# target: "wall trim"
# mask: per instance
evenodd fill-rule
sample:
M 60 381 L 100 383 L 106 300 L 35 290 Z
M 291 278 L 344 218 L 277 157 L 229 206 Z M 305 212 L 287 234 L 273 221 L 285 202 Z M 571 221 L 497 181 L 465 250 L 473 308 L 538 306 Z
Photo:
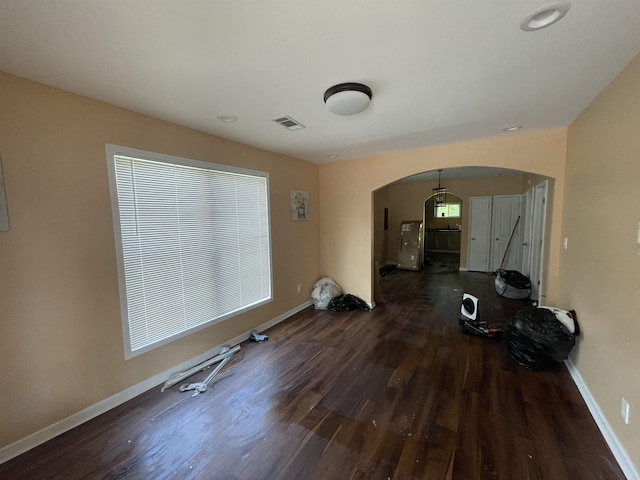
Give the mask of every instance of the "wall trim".
M 640 475 L 634 464 L 623 446 L 619 441 L 606 418 L 595 399 L 592 395 L 571 358 L 569 358 L 564 362 L 574 382 L 581 394 L 589 410 L 619 465 L 628 480 L 640 480 Z
M 0 449 L 0 464 L 5 462 L 35 447 L 108 411 L 143 393 L 164 383 L 173 373 L 185 370 L 205 361 L 219 353 L 220 347 L 224 345 L 235 346 L 248 338 L 251 329 L 199 355 L 147 379 L 78 412 Z M 314 304 L 309 300 L 302 304 L 256 327 L 257 331 L 263 331 L 279 323 Z

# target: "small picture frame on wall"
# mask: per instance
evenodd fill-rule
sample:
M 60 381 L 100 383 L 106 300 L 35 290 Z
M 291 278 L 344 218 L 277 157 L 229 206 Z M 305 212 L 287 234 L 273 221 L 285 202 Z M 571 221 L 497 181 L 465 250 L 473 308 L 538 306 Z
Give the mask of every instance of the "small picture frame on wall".
M 292 221 L 307 221 L 310 217 L 310 213 L 309 192 L 301 190 L 295 190 L 291 189 L 291 217 Z

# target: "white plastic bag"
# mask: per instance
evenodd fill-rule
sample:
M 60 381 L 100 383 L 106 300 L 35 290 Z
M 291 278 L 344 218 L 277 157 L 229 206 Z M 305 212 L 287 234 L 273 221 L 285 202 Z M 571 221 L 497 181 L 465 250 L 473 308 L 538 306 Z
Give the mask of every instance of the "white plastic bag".
M 340 288 L 331 277 L 323 277 L 314 284 L 311 295 L 316 309 L 326 309 L 332 298 L 341 294 L 342 292 Z

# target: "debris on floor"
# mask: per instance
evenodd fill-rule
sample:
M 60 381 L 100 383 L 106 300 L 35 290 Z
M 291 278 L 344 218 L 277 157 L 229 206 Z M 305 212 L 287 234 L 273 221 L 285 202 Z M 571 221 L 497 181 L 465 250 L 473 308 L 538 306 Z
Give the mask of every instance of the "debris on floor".
M 480 319 L 479 304 L 479 298 L 464 292 L 462 301 L 459 322 L 463 332 L 465 333 L 488 337 L 498 337 L 502 336 L 504 330 L 500 325 L 494 324 L 490 324 Z
M 323 277 L 314 284 L 311 296 L 314 302 L 315 309 L 327 309 L 330 300 L 342 293 L 340 286 L 330 277 Z
M 230 359 L 233 354 L 231 353 L 220 361 L 220 362 L 214 369 L 205 379 L 205 381 L 188 384 L 184 384 L 179 387 L 179 389 L 181 392 L 194 390 L 193 391 L 192 397 L 198 396 L 201 392 L 202 393 L 206 391 L 209 383 L 222 368 Z
M 268 340 L 268 336 L 263 334 L 259 334 L 256 330 L 252 330 L 250 333 L 249 340 L 255 342 L 263 342 Z
M 501 296 L 512 299 L 524 299 L 529 298 L 531 291 L 531 284 L 529 278 L 515 270 L 509 270 L 500 269 L 496 270 L 495 285 L 496 292 Z
M 358 297 L 350 294 L 346 294 L 344 295 L 340 295 L 332 298 L 327 307 L 328 310 L 339 312 L 350 311 L 355 310 L 370 311 L 371 308 L 369 306 L 365 301 Z
M 226 346 L 221 347 L 219 354 L 185 371 L 176 373 L 170 376 L 161 389 L 162 392 L 185 379 L 211 366 L 216 363 L 221 362 L 212 373 L 207 378 L 204 382 L 197 382 L 205 384 L 203 390 L 201 385 L 199 393 L 206 390 L 206 385 L 218 372 L 241 347 L 238 344 L 237 346 L 230 348 Z M 186 389 L 182 390 L 183 385 L 180 391 L 186 391 Z M 197 395 L 195 392 L 193 396 Z
M 379 275 L 383 277 L 387 275 L 392 272 L 395 272 L 397 269 L 397 264 L 388 264 L 379 268 Z
M 575 344 L 575 340 L 580 331 L 575 310 L 568 311 L 550 307 L 531 307 L 518 311 L 509 325 L 505 333 L 506 345 L 512 359 L 532 371 L 537 371 L 550 369 L 566 359 Z

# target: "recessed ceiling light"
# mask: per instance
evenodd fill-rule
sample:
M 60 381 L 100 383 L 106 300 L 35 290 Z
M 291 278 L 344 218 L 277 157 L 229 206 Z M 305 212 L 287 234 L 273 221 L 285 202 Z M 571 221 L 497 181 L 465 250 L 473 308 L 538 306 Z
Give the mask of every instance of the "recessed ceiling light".
M 557 4 L 549 5 L 536 10 L 530 14 L 521 22 L 520 26 L 523 31 L 535 31 L 549 26 L 555 23 L 565 16 L 569 9 L 570 5 L 567 3 L 559 3 Z
M 221 115 L 216 118 L 222 122 L 229 123 L 237 122 L 238 118 L 232 115 L 226 114 L 225 115 Z
M 330 154 L 332 155 L 328 155 L 325 157 L 330 158 L 337 158 L 340 156 L 336 154 Z
M 518 130 L 522 128 L 522 126 L 520 125 L 515 125 L 509 127 L 503 128 L 503 131 L 508 132 L 513 132 Z

